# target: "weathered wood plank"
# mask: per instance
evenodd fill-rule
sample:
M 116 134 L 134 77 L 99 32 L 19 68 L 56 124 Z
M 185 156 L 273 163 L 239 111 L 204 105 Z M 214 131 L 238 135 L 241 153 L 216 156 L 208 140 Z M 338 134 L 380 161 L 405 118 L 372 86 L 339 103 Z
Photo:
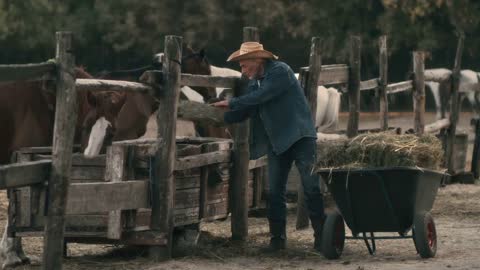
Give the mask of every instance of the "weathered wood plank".
M 149 187 L 148 182 L 144 181 L 124 181 L 120 182 L 88 183 L 75 183 L 70 185 L 69 190 L 69 197 L 67 203 L 67 214 L 81 214 L 119 210 L 146 208 L 150 206 L 148 201 L 149 191 L 148 193 Z
M 268 157 L 264 156 L 260 158 L 255 160 L 250 160 L 249 163 L 249 170 L 255 169 L 255 168 L 267 166 L 267 158 Z
M 237 82 L 241 78 L 237 77 L 222 77 L 218 76 L 198 75 L 189 74 L 181 73 L 181 84 L 184 85 L 194 87 L 192 86 L 207 87 L 213 87 L 230 88 L 234 88 Z
M 439 120 L 430 124 L 426 125 L 425 126 L 424 132 L 428 134 L 429 133 L 436 133 L 443 129 L 448 128 L 450 125 L 450 119 L 442 119 L 440 120 Z
M 419 135 L 423 135 L 425 127 L 425 92 L 424 69 L 425 69 L 424 62 L 424 52 L 417 51 L 413 53 L 413 60 L 414 78 L 413 82 L 414 88 L 413 100 L 414 120 L 414 128 L 415 134 Z
M 15 81 L 37 80 L 52 79 L 54 78 L 53 74 L 56 68 L 54 61 L 47 61 L 47 62 L 31 64 L 2 65 L 0 65 L 0 82 Z
M 100 91 L 123 91 L 134 92 L 147 93 L 153 95 L 154 92 L 152 87 L 146 84 L 136 82 L 113 80 L 91 79 L 76 79 L 76 88 L 80 91 L 93 91 L 91 92 Z
M 222 150 L 218 151 L 191 156 L 181 158 L 177 158 L 174 170 L 177 171 L 189 169 L 218 163 L 229 162 L 231 161 L 231 150 Z
M 45 228 L 43 262 L 42 269 L 46 270 L 55 269 L 62 269 L 62 257 L 64 245 L 63 237 L 64 231 L 65 214 L 69 181 L 69 177 L 72 161 L 73 142 L 77 117 L 77 113 L 78 105 L 74 74 L 75 61 L 73 53 L 73 36 L 71 32 L 57 32 L 57 48 L 56 53 L 57 73 L 56 96 L 55 120 L 53 141 L 52 166 L 48 188 L 49 188 L 47 222 Z
M 316 123 L 317 105 L 317 100 L 318 86 L 321 79 L 322 81 L 321 67 L 322 69 L 321 60 L 321 39 L 318 37 L 313 37 L 311 41 L 310 55 L 309 60 L 309 70 L 308 77 L 305 83 L 305 93 L 311 113 L 312 118 L 314 123 Z M 308 227 L 309 223 L 308 213 L 306 203 L 305 203 L 303 187 L 300 183 L 298 187 L 297 206 L 296 228 L 300 229 Z
M 365 81 L 361 81 L 360 84 L 360 91 L 374 90 L 378 88 L 379 86 L 379 79 L 375 78 L 376 79 L 373 79 Z
M 360 79 L 361 57 L 361 40 L 359 36 L 352 36 L 350 39 L 350 56 L 349 61 L 350 61 L 348 93 L 349 97 L 349 115 L 347 129 L 347 137 L 353 137 L 358 134 L 359 121 L 360 103 Z
M 248 234 L 248 184 L 249 147 L 249 140 L 250 126 L 248 121 L 245 121 L 234 125 L 234 144 L 232 172 L 231 191 L 230 197 L 231 199 L 231 214 L 232 212 L 231 224 L 232 240 L 246 241 Z M 257 28 L 253 27 L 243 27 L 243 41 L 245 42 L 254 41 L 259 42 L 259 32 Z M 247 83 L 245 79 L 242 79 L 234 88 L 235 95 L 238 96 L 245 92 Z
M 226 125 L 224 121 L 224 114 L 226 110 L 206 104 L 201 103 L 192 101 L 185 101 L 183 100 L 179 102 L 178 113 L 179 118 L 192 121 L 196 123 L 200 123 L 210 125 L 218 126 L 222 126 Z
M 379 69 L 378 92 L 379 97 L 380 117 L 380 129 L 384 131 L 388 130 L 388 97 L 387 93 L 388 77 L 388 65 L 387 42 L 387 36 L 384 35 L 379 38 Z
M 114 183 L 119 182 L 126 180 L 126 167 L 127 152 L 128 146 L 122 145 L 114 144 L 107 149 L 107 160 L 105 172 L 105 181 Z M 108 223 L 107 238 L 112 239 L 120 239 L 122 235 L 122 210 L 116 210 L 108 212 Z
M 321 69 L 319 84 L 319 85 L 340 84 L 344 84 L 349 82 L 349 67 L 346 65 L 323 65 Z
M 47 181 L 50 175 L 52 160 L 43 160 L 41 161 L 26 162 L 22 163 L 0 166 L 0 189 L 4 189 L 18 187 L 28 186 L 34 184 L 38 184 Z
M 458 91 L 460 82 L 461 70 L 461 64 L 463 52 L 464 42 L 464 35 L 462 34 L 458 40 L 455 62 L 452 74 L 452 88 L 451 92 L 450 115 L 450 126 L 447 131 L 446 150 L 446 160 L 447 168 L 449 173 L 454 174 L 455 172 L 455 149 L 456 129 L 460 111 L 460 95 Z
M 159 128 L 157 138 L 163 138 L 162 142 L 158 144 L 158 149 L 155 155 L 153 175 L 151 180 L 152 190 L 151 194 L 152 208 L 150 226 L 153 231 L 166 234 L 167 242 L 166 246 L 154 246 L 150 248 L 150 258 L 156 261 L 172 258 L 172 249 L 174 221 L 174 203 L 175 187 L 173 174 L 175 166 L 176 140 L 176 127 L 178 103 L 180 94 L 180 78 L 181 72 L 179 63 L 182 58 L 182 38 L 178 36 L 166 36 L 164 52 L 166 61 L 163 64 L 163 71 L 164 77 L 162 81 L 155 79 L 154 84 L 160 86 L 155 88 L 157 97 L 161 97 L 159 100 L 159 110 L 156 118 L 158 126 L 162 126 L 165 128 Z
M 389 94 L 394 94 L 402 92 L 409 91 L 413 90 L 413 82 L 412 80 L 408 80 L 410 81 L 399 82 L 387 85 L 386 90 L 388 95 Z

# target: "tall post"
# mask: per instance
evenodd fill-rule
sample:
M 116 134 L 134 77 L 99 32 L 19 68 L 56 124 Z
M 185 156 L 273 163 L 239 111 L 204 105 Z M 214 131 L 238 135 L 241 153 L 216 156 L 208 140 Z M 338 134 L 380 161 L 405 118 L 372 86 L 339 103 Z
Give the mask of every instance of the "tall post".
M 234 132 L 233 161 L 231 189 L 231 201 L 232 205 L 231 210 L 232 215 L 231 224 L 232 239 L 235 240 L 245 241 L 248 235 L 248 196 L 249 156 L 249 143 L 248 139 L 250 131 L 250 126 L 248 121 L 247 121 L 234 125 Z M 243 41 L 259 41 L 259 33 L 257 28 L 253 27 L 245 27 L 243 30 Z M 246 81 L 243 77 L 241 81 L 235 88 L 235 95 L 237 96 L 243 94 L 246 85 Z
M 159 108 L 156 119 L 159 127 L 157 137 L 158 148 L 154 160 L 154 173 L 155 177 L 152 180 L 151 192 L 152 196 L 151 230 L 167 236 L 167 246 L 152 246 L 150 249 L 150 257 L 157 261 L 171 258 L 172 254 L 172 249 L 174 221 L 174 174 L 173 176 L 176 148 L 176 130 L 177 110 L 180 91 L 180 83 L 181 67 L 180 65 L 182 49 L 182 37 L 176 36 L 166 36 L 164 49 L 165 57 L 163 68 L 163 81 L 160 76 L 153 76 L 154 85 L 161 85 L 161 87 L 156 89 L 159 100 Z
M 388 129 L 388 102 L 387 93 L 386 89 L 388 84 L 388 65 L 387 42 L 387 37 L 388 36 L 384 35 L 379 38 L 379 88 L 378 94 L 379 92 L 380 116 L 380 129 L 384 131 Z
M 359 122 L 360 100 L 360 83 L 361 79 L 360 75 L 361 67 L 361 38 L 358 36 L 352 36 L 350 39 L 350 52 L 349 65 L 350 63 L 349 78 L 348 92 L 349 98 L 349 116 L 347 130 L 347 137 L 354 137 L 358 134 Z
M 450 120 L 450 126 L 447 131 L 446 145 L 446 149 L 447 169 L 450 174 L 455 174 L 454 160 L 456 132 L 456 128 L 459 116 L 460 106 L 460 100 L 459 87 L 460 75 L 461 63 L 463 51 L 464 40 L 464 36 L 465 35 L 461 34 L 458 41 L 455 62 L 454 67 L 452 73 L 452 86 L 451 97 Z
M 305 93 L 311 112 L 314 123 L 316 123 L 317 102 L 318 86 L 320 81 L 321 63 L 321 56 L 320 37 L 313 37 L 311 41 L 311 47 L 309 61 L 309 74 L 308 79 L 305 84 Z M 309 220 L 302 183 L 300 182 L 297 189 L 297 215 L 296 228 L 299 229 L 307 228 L 309 224 Z
M 414 128 L 415 134 L 420 136 L 424 134 L 425 122 L 425 77 L 424 72 L 425 68 L 424 61 L 424 52 L 419 51 L 415 51 L 413 54 L 413 63 L 414 79 L 413 83 L 414 89 L 413 97 L 414 117 Z
M 46 224 L 44 230 L 43 270 L 57 270 L 62 269 L 62 259 L 64 244 L 64 235 L 65 215 L 70 172 L 72 161 L 72 154 L 76 121 L 78 108 L 77 101 L 77 94 L 75 88 L 75 59 L 73 53 L 72 32 L 56 32 L 56 39 L 57 45 L 56 50 L 57 73 L 55 118 L 52 157 L 52 165 L 51 174 L 48 185 L 48 210 Z

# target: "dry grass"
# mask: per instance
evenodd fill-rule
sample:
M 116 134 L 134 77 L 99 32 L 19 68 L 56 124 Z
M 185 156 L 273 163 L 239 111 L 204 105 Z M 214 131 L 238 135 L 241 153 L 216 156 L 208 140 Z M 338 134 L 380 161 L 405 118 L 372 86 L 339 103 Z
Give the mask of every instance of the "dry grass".
M 350 140 L 346 140 L 335 142 L 322 143 L 319 147 L 317 169 L 334 168 L 386 167 L 403 166 L 415 166 L 432 169 L 439 169 L 443 158 L 443 152 L 441 142 L 435 136 L 431 135 L 418 136 L 412 135 L 398 135 L 386 132 L 380 133 L 372 133 L 360 135 Z

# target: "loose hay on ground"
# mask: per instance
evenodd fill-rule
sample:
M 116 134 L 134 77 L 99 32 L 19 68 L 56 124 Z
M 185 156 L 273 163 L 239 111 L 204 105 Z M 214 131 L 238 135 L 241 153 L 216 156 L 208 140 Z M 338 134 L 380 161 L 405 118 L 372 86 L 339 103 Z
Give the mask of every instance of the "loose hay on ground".
M 444 154 L 440 140 L 434 136 L 429 134 L 421 136 L 411 135 L 412 134 L 398 135 L 386 132 L 376 133 L 363 134 L 351 139 L 347 139 L 331 142 L 324 142 L 318 143 L 318 159 L 316 169 L 337 168 L 387 167 L 402 166 L 415 166 L 432 169 L 440 169 Z

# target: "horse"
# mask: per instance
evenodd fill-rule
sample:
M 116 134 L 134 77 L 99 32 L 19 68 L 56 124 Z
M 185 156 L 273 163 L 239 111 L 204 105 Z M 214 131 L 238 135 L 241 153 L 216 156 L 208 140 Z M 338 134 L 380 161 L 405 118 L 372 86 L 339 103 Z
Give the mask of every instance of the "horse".
M 452 83 L 450 77 L 453 71 L 443 68 L 438 68 L 436 69 L 426 69 L 425 72 L 426 77 L 437 77 L 448 78 L 441 82 L 427 81 L 425 83 L 426 88 L 430 90 L 434 97 L 436 109 L 436 118 L 441 119 L 446 117 L 446 112 L 448 108 L 450 98 Z M 466 69 L 460 72 L 459 90 L 466 94 L 460 98 L 462 100 L 466 97 L 471 105 L 476 117 L 480 117 L 480 98 L 478 93 L 473 85 L 479 83 L 480 74 L 474 71 Z
M 5 164 L 9 163 L 13 152 L 25 147 L 47 146 L 52 144 L 55 114 L 55 93 L 53 86 L 50 81 L 19 81 L 15 82 L 10 82 L 0 83 L 0 123 L 2 123 L 2 131 L 0 134 L 0 164 Z M 29 260 L 25 255 L 21 246 L 21 239 L 10 237 L 7 232 L 8 224 L 8 219 L 0 245 L 0 256 L 4 259 L 3 264 L 3 268 L 28 262 Z M 75 129 L 74 142 L 79 143 L 81 138 L 82 124 L 87 114 L 91 109 L 87 99 L 90 92 L 77 91 L 78 109 L 78 115 Z M 76 78 L 94 78 L 82 68 L 78 67 L 74 69 Z
M 116 98 L 119 102 L 112 106 L 113 100 L 106 100 L 105 96 L 91 95 L 91 110 L 84 122 L 83 127 L 84 131 L 82 140 L 85 157 L 92 157 L 99 154 L 105 144 L 104 139 L 109 136 L 115 141 L 134 139 L 141 137 L 146 131 L 147 124 L 151 115 L 158 109 L 158 103 L 151 97 L 148 94 L 128 92 Z M 206 75 L 210 75 L 210 66 L 205 56 L 203 51 L 196 52 L 184 43 L 182 47 L 184 56 L 182 57 L 181 68 L 182 73 L 186 73 Z M 98 77 L 102 79 L 115 80 L 120 80 L 139 81 L 140 77 L 136 77 L 142 72 L 157 69 L 162 69 L 162 64 L 163 54 L 155 54 L 151 65 L 131 70 L 108 72 L 101 73 Z M 217 96 L 214 88 L 200 87 L 190 87 L 183 86 L 181 90 L 181 98 L 201 102 L 205 102 Z M 198 124 L 196 128 L 201 136 L 211 137 L 228 138 L 229 134 L 222 128 L 207 126 Z

